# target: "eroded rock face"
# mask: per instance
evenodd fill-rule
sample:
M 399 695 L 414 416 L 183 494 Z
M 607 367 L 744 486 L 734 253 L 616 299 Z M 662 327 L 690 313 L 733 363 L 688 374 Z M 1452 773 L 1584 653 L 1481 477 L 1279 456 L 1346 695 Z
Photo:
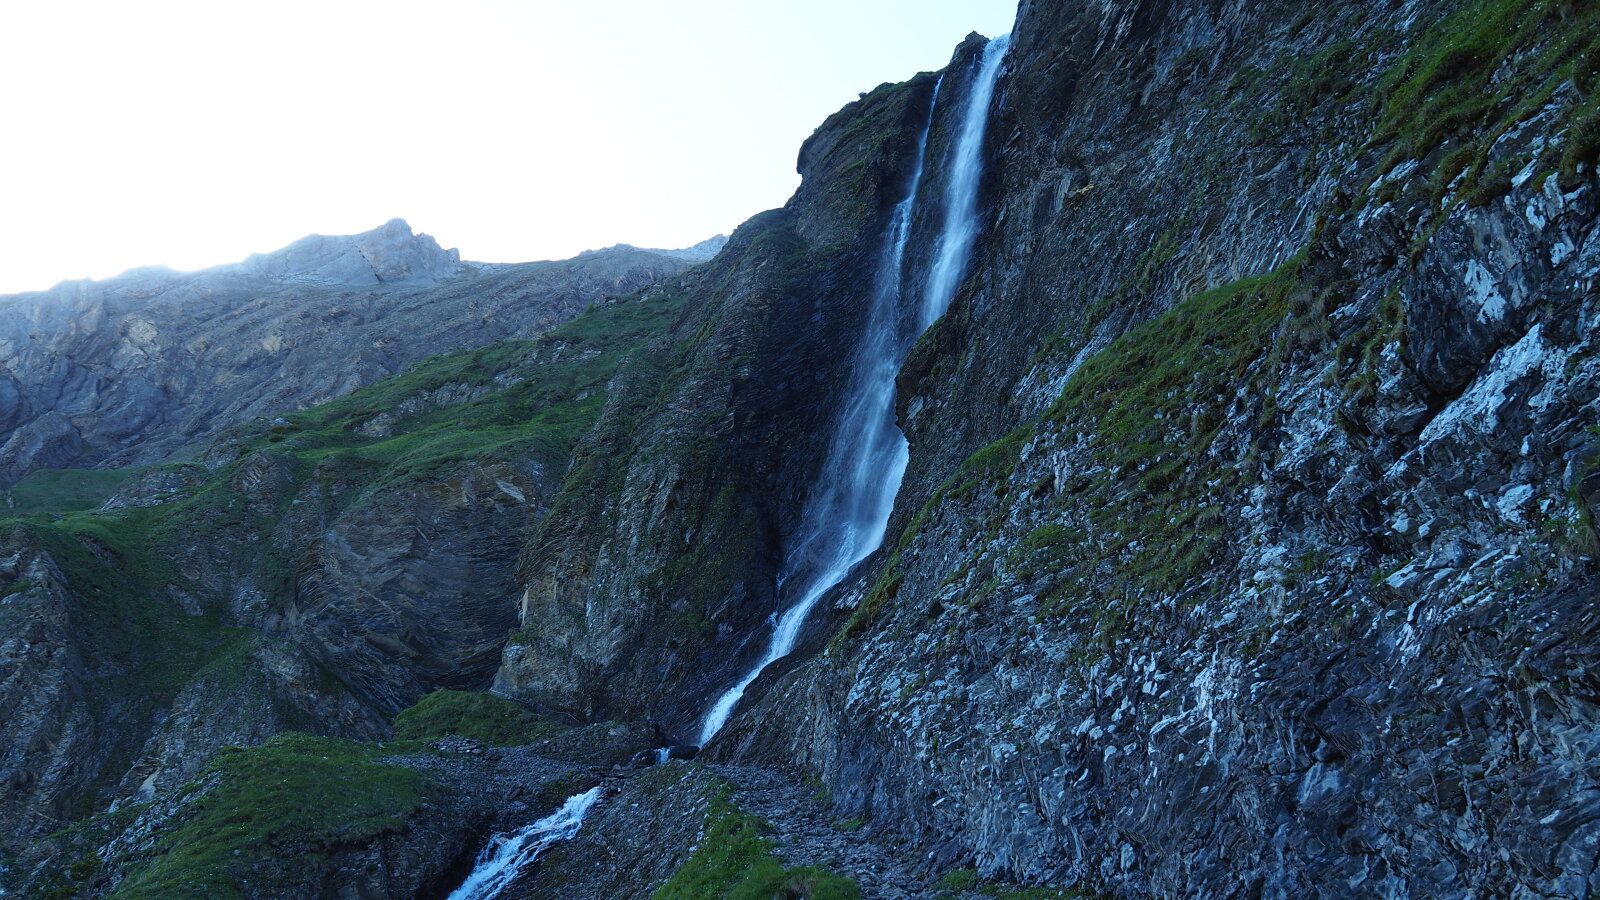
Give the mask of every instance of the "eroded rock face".
M 0 605 L 0 625 L 5 626 L 0 645 L 6 676 L 0 686 L 10 727 L 1 775 L 10 803 L 6 841 L 16 847 L 21 839 L 71 819 L 75 811 L 57 799 L 81 789 L 95 776 L 94 761 L 104 754 L 104 746 L 85 746 L 84 736 L 91 730 L 92 714 L 82 698 L 81 671 L 84 664 L 68 636 L 70 599 L 66 596 L 64 578 L 54 559 L 38 544 L 13 533 L 0 560 L 0 571 L 16 579 Z
M 416 490 L 387 492 L 358 507 L 341 509 L 310 541 L 297 573 L 295 605 L 286 614 L 287 624 L 314 648 L 313 652 L 359 693 L 397 711 L 413 703 L 418 695 L 439 687 L 483 689 L 497 668 L 504 640 L 516 623 L 514 565 L 531 525 L 540 517 L 549 487 L 541 463 L 527 459 L 470 468 Z
M 180 449 L 203 444 L 224 429 L 256 416 L 270 417 L 334 399 L 436 353 L 538 335 L 609 295 L 627 294 L 658 278 L 680 272 L 698 259 L 622 247 L 565 261 L 506 265 L 467 264 L 399 219 L 365 234 L 335 237 L 311 236 L 279 251 L 197 273 L 142 269 L 102 282 L 67 282 L 48 291 L 0 298 L 0 485 L 8 485 L 38 468 L 126 466 L 160 461 Z
M 1497 190 L 1466 198 L 1472 179 L 1435 168 L 1454 144 L 1391 168 L 1362 147 L 1374 128 L 1360 93 L 1406 50 L 1382 37 L 1395 28 L 1418 46 L 1459 3 L 1307 16 L 1252 4 L 1068 5 L 1025 3 L 994 123 L 991 229 L 967 290 L 901 373 L 901 413 L 914 453 L 885 558 L 836 596 L 829 651 L 777 680 L 708 752 L 711 757 L 794 761 L 821 777 L 846 814 L 892 823 L 942 865 L 1135 897 L 1578 897 L 1594 892 L 1600 832 L 1600 699 L 1591 662 L 1600 644 L 1592 600 L 1600 586 L 1593 516 L 1600 369 L 1595 362 L 1600 255 L 1592 164 L 1557 174 L 1547 149 L 1572 139 L 1572 86 L 1482 147 L 1506 178 Z M 1320 101 L 1282 63 L 1332 49 L 1337 86 Z M 1252 69 L 1267 73 L 1267 95 L 1245 89 Z M 1292 113 L 1283 96 L 1321 104 Z

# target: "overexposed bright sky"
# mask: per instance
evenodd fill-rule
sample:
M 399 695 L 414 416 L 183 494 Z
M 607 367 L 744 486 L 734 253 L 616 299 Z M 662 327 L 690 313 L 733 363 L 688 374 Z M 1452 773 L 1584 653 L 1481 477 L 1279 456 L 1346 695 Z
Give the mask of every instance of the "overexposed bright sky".
M 0 293 L 41 289 L 67 278 L 106 277 L 142 264 L 194 269 L 277 248 L 309 233 L 342 234 L 368 230 L 397 215 L 475 261 L 556 259 L 614 242 L 677 248 L 731 229 L 753 213 L 782 204 L 798 181 L 793 165 L 800 143 L 827 115 L 876 85 L 940 67 L 967 32 L 1009 32 L 1016 0 L 458 0 L 448 3 L 395 0 L 283 0 L 272 2 L 51 2 L 0 4 L 0 287 Z

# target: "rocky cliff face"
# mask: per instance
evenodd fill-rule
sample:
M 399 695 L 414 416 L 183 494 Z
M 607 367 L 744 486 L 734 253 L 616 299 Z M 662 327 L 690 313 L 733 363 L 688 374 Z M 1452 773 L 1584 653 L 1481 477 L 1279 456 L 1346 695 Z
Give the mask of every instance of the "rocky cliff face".
M 755 703 L 713 754 L 800 767 L 822 779 L 846 815 L 868 815 L 947 866 L 1134 896 L 1583 896 L 1594 889 L 1596 699 L 1591 688 L 1595 534 L 1594 234 L 1595 34 L 1592 12 L 1558 4 L 1466 2 L 1332 9 L 1188 4 L 1024 5 L 991 127 L 986 236 L 957 304 L 924 338 L 900 375 L 902 417 L 913 459 L 886 549 L 839 592 L 810 642 L 817 659 L 757 681 Z M 698 594 L 657 587 L 665 558 L 586 553 L 606 588 L 533 576 L 529 598 L 586 610 L 509 653 L 500 684 L 584 712 L 653 712 L 678 728 L 703 709 L 687 684 L 719 659 L 748 660 L 717 645 L 681 675 L 682 631 L 645 612 Z M 711 508 L 702 498 L 664 502 L 641 485 L 605 495 L 612 526 L 630 535 L 677 531 L 688 554 L 729 550 L 727 536 L 679 526 Z M 803 464 L 790 463 L 792 505 L 771 507 L 764 544 L 735 558 L 777 557 L 806 489 Z M 930 185 L 943 178 L 960 84 L 936 108 Z M 729 603 L 702 616 L 744 648 L 765 638 Z M 680 397 L 681 412 L 739 416 L 742 397 Z M 912 256 L 928 256 L 940 211 L 920 214 Z M 651 678 L 607 669 L 619 657 L 652 660 Z M 609 648 L 577 675 L 567 668 L 595 645 Z M 726 471 L 759 457 L 712 450 Z M 770 592 L 734 596 L 769 611 Z M 771 561 L 747 583 L 769 588 Z M 839 265 L 800 246 L 823 272 Z
M 1593 13 L 1558 4 L 1416 3 L 1397 7 L 1030 3 L 1024 7 L 993 128 L 991 232 L 965 293 L 902 372 L 902 413 L 914 458 L 887 556 L 836 599 L 837 630 L 826 653 L 772 686 L 718 753 L 797 762 L 830 787 L 845 813 L 871 816 L 949 865 L 1132 896 L 1587 896 L 1597 888 L 1595 628 L 1596 294 Z
M 694 260 L 625 247 L 559 262 L 485 266 L 464 263 L 398 219 L 365 234 L 343 237 L 310 236 L 279 251 L 196 273 L 141 269 L 104 282 L 68 282 L 46 292 L 0 298 L 0 487 L 39 469 L 130 466 L 153 463 L 205 443 L 231 424 L 327 402 L 436 353 L 535 336 L 609 295 L 627 294 L 658 278 L 684 270 Z
M 775 611 L 777 565 L 833 425 L 834 407 L 870 293 L 886 216 L 907 188 L 916 136 L 925 125 L 934 80 L 925 77 L 869 95 L 827 121 L 801 150 L 802 187 L 787 207 L 762 214 L 739 229 L 717 259 L 701 269 L 672 335 L 623 374 L 595 430 L 579 449 L 572 474 L 524 560 L 522 626 L 496 679 L 497 689 L 586 717 L 656 718 L 673 734 L 692 737 L 692 721 L 736 665 L 761 653 L 762 622 Z

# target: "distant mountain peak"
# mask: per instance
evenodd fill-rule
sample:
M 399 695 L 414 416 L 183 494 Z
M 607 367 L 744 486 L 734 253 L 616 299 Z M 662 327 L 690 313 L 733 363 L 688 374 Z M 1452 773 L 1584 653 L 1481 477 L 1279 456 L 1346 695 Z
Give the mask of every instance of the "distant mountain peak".
M 310 235 L 274 252 L 252 255 L 232 268 L 252 274 L 308 283 L 351 285 L 397 284 L 428 285 L 451 279 L 460 274 L 462 269 L 459 250 L 444 250 L 432 236 L 414 232 L 405 219 L 395 218 L 374 229 L 356 235 L 340 236 Z

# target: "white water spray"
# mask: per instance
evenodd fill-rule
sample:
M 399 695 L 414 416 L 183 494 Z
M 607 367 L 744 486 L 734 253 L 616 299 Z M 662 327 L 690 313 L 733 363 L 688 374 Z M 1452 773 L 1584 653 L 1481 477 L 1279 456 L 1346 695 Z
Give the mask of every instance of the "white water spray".
M 979 72 L 973 83 L 961 130 L 949 168 L 944 220 L 937 252 L 925 287 L 919 323 L 919 333 L 943 315 L 954 297 L 966 268 L 979 228 L 977 205 L 983 165 L 983 151 L 990 106 L 1010 36 L 1003 35 L 992 40 L 985 48 Z
M 478 858 L 473 870 L 460 887 L 450 894 L 448 900 L 490 900 L 514 882 L 521 872 L 554 844 L 571 838 L 579 831 L 586 815 L 598 800 L 602 788 L 597 786 L 587 791 L 572 796 L 554 813 L 516 831 L 494 835 Z
M 909 194 L 895 209 L 886 235 L 864 337 L 856 353 L 853 380 L 811 503 L 806 507 L 798 539 L 787 554 L 778 582 L 780 595 L 798 598 L 777 618 L 767 650 L 751 670 L 713 704 L 702 722 L 698 741 L 703 747 L 724 725 L 747 688 L 763 670 L 792 651 L 806 619 L 820 598 L 881 544 L 909 458 L 909 447 L 894 418 L 895 378 L 914 340 L 948 307 L 978 231 L 976 196 L 981 174 L 983 138 L 989 107 L 1008 40 L 1007 36 L 992 40 L 982 55 L 949 169 L 945 219 L 937 252 L 914 327 L 906 328 L 902 320 L 903 268 L 932 124 L 943 79 L 935 87 L 927 124 L 920 138 Z

